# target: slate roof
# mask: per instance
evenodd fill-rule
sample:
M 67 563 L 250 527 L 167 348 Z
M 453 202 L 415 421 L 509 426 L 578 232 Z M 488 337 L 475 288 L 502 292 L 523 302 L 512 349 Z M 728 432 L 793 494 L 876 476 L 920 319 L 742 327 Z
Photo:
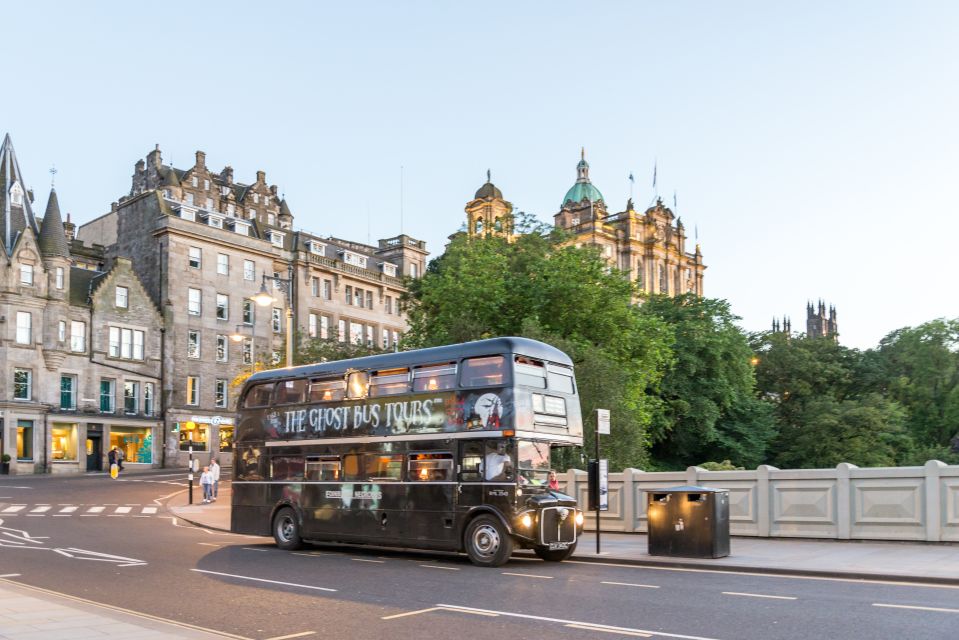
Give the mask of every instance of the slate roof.
M 52 188 L 40 231 L 38 242 L 41 254 L 45 256 L 53 256 L 70 257 L 70 252 L 60 212 L 56 191 Z
M 30 201 L 30 193 L 23 181 L 9 133 L 4 138 L 0 151 L 0 240 L 3 244 L 7 255 L 11 255 L 15 241 L 29 224 L 35 233 L 39 232 Z M 23 192 L 22 206 L 12 204 L 10 193 L 14 184 L 18 184 Z
M 70 305 L 77 306 L 90 307 L 90 295 L 95 279 L 105 276 L 104 272 L 93 271 L 76 267 L 72 267 L 70 273 Z

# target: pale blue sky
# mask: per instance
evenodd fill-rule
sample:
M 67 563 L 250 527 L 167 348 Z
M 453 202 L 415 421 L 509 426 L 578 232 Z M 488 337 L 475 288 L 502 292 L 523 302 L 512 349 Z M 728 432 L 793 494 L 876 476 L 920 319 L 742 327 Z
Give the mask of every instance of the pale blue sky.
M 60 206 L 81 223 L 107 211 L 110 202 L 128 191 L 134 162 L 160 143 L 165 162 L 190 167 L 199 148 L 214 170 L 232 164 L 238 181 L 250 182 L 259 168 L 285 193 L 300 228 L 363 242 L 400 233 L 400 166 L 404 166 L 403 231 L 426 242 L 435 256 L 464 219 L 463 207 L 484 180 L 486 168 L 514 206 L 549 222 L 574 178 L 580 147 L 585 145 L 593 179 L 612 211 L 624 208 L 633 171 L 637 206 L 650 204 L 652 164 L 658 162 L 658 192 L 671 204 L 674 189 L 688 233 L 697 230 L 707 266 L 706 295 L 728 299 L 747 330 L 767 329 L 773 315 L 788 314 L 802 331 L 806 300 L 822 298 L 838 308 L 843 343 L 868 348 L 893 329 L 943 316 L 958 317 L 955 289 L 959 87 L 959 4 L 947 2 L 706 2 L 262 3 L 32 3 L 4 7 L 0 52 L 6 63 L 0 95 L 0 130 L 11 133 L 26 180 L 40 193 L 38 210 L 45 207 L 50 165 L 56 164 Z

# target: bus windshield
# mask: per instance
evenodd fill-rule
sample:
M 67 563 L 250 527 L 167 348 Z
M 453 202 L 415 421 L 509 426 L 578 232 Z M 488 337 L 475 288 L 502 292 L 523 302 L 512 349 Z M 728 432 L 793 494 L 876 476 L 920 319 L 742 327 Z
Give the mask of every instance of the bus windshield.
M 544 485 L 548 484 L 548 473 L 550 469 L 550 446 L 546 442 L 518 441 L 516 449 L 518 473 L 521 484 Z

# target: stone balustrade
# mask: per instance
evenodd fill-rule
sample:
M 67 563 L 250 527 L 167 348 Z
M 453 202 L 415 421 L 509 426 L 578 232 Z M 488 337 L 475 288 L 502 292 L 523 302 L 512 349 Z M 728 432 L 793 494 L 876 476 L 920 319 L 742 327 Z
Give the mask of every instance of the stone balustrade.
M 609 510 L 601 514 L 602 531 L 639 533 L 647 531 L 646 510 L 648 492 L 681 485 L 698 485 L 728 489 L 730 501 L 730 534 L 743 536 L 951 542 L 959 542 L 959 465 L 950 466 L 938 461 L 930 461 L 920 467 L 862 468 L 844 462 L 833 469 L 782 470 L 764 465 L 753 471 L 709 471 L 692 466 L 683 472 L 647 472 L 631 469 L 609 474 L 608 491 Z M 560 476 L 568 493 L 577 497 L 581 505 L 587 505 L 587 475 L 585 471 L 571 470 Z M 595 529 L 595 512 L 587 512 L 587 529 Z

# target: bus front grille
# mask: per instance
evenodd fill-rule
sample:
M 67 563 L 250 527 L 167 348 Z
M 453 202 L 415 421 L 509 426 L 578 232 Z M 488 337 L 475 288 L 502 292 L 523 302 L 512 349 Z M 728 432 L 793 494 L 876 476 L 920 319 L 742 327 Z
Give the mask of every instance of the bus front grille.
M 540 535 L 542 544 L 547 544 L 555 542 L 565 542 L 572 543 L 576 541 L 575 509 L 571 507 L 550 507 L 543 509 L 540 518 Z

